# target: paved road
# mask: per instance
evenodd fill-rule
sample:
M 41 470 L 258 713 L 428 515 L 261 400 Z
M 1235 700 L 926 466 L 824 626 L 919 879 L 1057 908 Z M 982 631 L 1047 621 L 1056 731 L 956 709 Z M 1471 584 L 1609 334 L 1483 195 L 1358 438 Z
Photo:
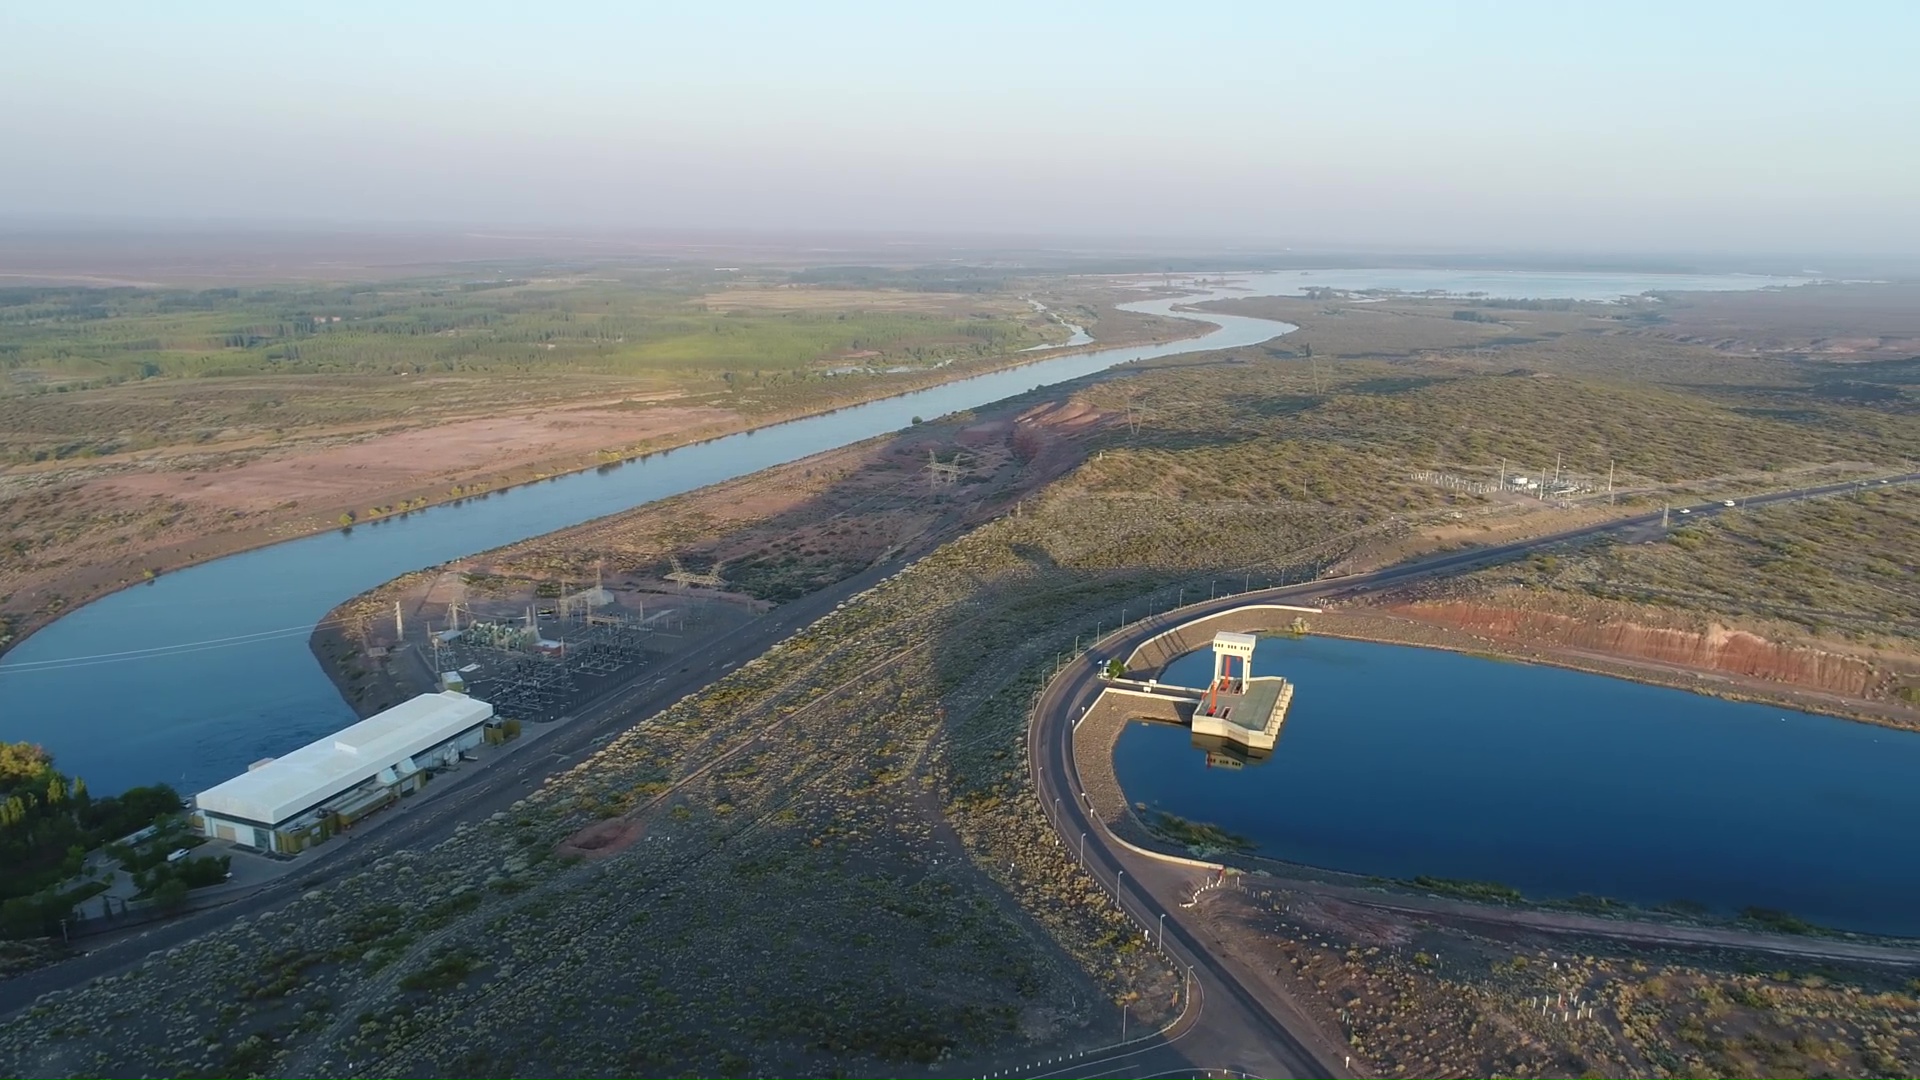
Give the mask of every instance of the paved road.
M 794 631 L 813 623 L 842 601 L 902 568 L 913 556 L 906 555 L 787 605 L 673 661 L 663 674 L 645 678 L 591 706 L 561 730 L 500 758 L 475 779 L 427 797 L 373 829 L 364 829 L 309 854 L 309 864 L 249 897 L 93 945 L 76 959 L 0 982 L 0 1017 L 13 1013 L 46 993 L 127 969 L 148 955 L 224 927 L 234 919 L 278 907 L 304 891 L 401 849 L 426 849 L 448 837 L 462 821 L 478 821 L 511 805 L 548 774 L 570 768 L 594 749 L 595 740 L 622 732 L 724 675 L 728 661 L 745 663 Z M 1191 929 L 1172 916 L 1167 920 L 1166 947 L 1204 983 L 1195 996 L 1200 1012 L 1158 1039 L 1063 1069 L 1028 1072 L 1029 1076 L 1183 1076 L 1203 1059 L 1213 1068 L 1261 1076 L 1332 1074 L 1292 1037 L 1269 1008 L 1244 989 L 1229 967 L 1199 947 Z M 1606 533 L 1632 534 L 1658 525 L 1657 513 L 1492 548 L 1457 553 L 1369 574 L 1228 598 L 1183 609 L 1176 622 L 1271 596 L 1303 600 L 1496 562 L 1543 546 Z M 1078 790 L 1077 781 L 1062 783 L 1071 760 L 1066 708 L 1086 697 L 1091 671 L 1074 673 L 1050 686 L 1030 741 L 1043 800 Z M 1055 822 L 1076 845 L 1079 831 L 1090 831 L 1088 858 L 1103 881 L 1126 869 L 1121 902 L 1143 922 L 1157 926 L 1171 882 L 1161 863 L 1138 871 L 1157 874 L 1151 890 L 1141 890 L 1132 868 L 1102 840 L 1096 852 L 1089 823 L 1076 801 L 1069 817 Z M 1863 485 L 1845 483 L 1751 498 L 1746 506 L 1845 492 Z M 1168 625 L 1164 616 L 1109 638 L 1102 651 L 1144 640 Z M 1716 503 L 1690 509 L 1708 515 L 1725 511 Z M 1892 483 L 1920 481 L 1920 472 L 1892 479 Z
M 1164 949 L 1176 964 L 1189 969 L 1200 987 L 1191 1015 L 1156 1044 L 1016 1073 L 1026 1077 L 1155 1076 L 1208 1068 L 1265 1076 L 1345 1076 L 1347 1063 L 1310 1024 L 1282 1003 L 1265 999 L 1243 983 L 1230 960 L 1213 956 L 1198 945 L 1199 926 L 1180 906 L 1206 875 L 1202 870 L 1140 855 L 1115 843 L 1092 817 L 1073 762 L 1073 724 L 1093 704 L 1103 686 L 1091 661 L 1077 661 L 1046 685 L 1037 703 L 1027 745 L 1037 793 L 1069 851 L 1082 852 L 1088 870 L 1114 894 L 1122 909 L 1158 938 L 1164 921 Z M 1166 629 L 1256 602 L 1302 603 L 1474 568 L 1558 544 L 1607 536 L 1638 540 L 1658 534 L 1661 513 L 1654 512 L 1507 544 L 1442 555 L 1363 574 L 1212 599 L 1133 624 L 1096 644 L 1095 655 L 1123 657 Z M 1740 508 L 1846 493 L 1880 482 L 1822 485 L 1739 500 Z M 1718 502 L 1673 507 L 1670 522 L 1736 511 Z M 1920 472 L 1884 480 L 1888 484 L 1920 482 Z

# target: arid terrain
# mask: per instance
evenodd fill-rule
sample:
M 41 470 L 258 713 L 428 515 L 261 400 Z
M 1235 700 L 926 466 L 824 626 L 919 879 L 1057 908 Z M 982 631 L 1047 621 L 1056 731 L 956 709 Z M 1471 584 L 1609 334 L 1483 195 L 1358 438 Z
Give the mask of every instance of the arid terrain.
M 426 852 L 393 854 L 248 925 L 156 955 L 134 973 L 62 995 L 0 1026 L 0 1068 L 23 1073 L 473 1074 L 647 1071 L 973 1075 L 1112 1040 L 1116 1008 L 1145 1024 L 1173 1015 L 1178 982 L 1057 843 L 1033 794 L 1022 745 L 1031 694 L 1077 641 L 1185 590 L 1286 581 L 1708 497 L 1891 472 L 1920 447 L 1920 419 L 1895 398 L 1822 395 L 1818 364 L 1648 337 L 1626 310 L 1555 311 L 1560 336 L 1418 345 L 1431 306 L 1407 300 L 1319 317 L 1312 301 L 1260 303 L 1305 329 L 1272 345 L 1112 371 L 478 556 L 379 589 L 335 613 L 368 629 L 357 646 L 392 646 L 373 617 L 399 599 L 436 626 L 446 615 L 445 580 L 520 604 L 600 580 L 619 597 L 666 591 L 672 564 L 717 575 L 737 602 L 776 605 L 904 553 L 919 560 L 708 688 L 647 719 L 512 807 Z M 1256 875 L 1203 901 L 1218 938 L 1351 1051 L 1356 1074 L 1725 1075 L 1785 1071 L 1871 1076 L 1914 1068 L 1912 974 L 1534 934 L 1461 916 L 1397 915 Z M 1912 725 L 1916 575 L 1897 538 L 1914 513 L 1908 492 L 1867 493 L 1728 516 L 1623 550 L 1580 549 L 1340 606 L 1326 630 L 1507 653 L 1666 682 L 1725 676 L 1715 691 L 1746 696 L 1797 694 L 1832 710 Z M 1819 609 L 1781 585 L 1806 572 L 1845 581 Z M 1564 488 L 1500 488 L 1501 464 L 1549 477 L 1557 455 Z M 1401 351 L 1365 348 L 1370 322 Z M 190 1021 L 213 1011 L 219 1035 Z
M 17 289 L 0 297 L 0 357 L 9 378 L 0 399 L 0 648 L 100 593 L 236 550 L 472 496 L 1033 359 L 1023 348 L 1067 339 L 1058 314 L 1095 329 L 1103 345 L 1192 334 L 1196 327 L 1114 311 L 1113 302 L 1139 297 L 1102 285 L 1057 278 L 1044 293 L 1054 311 L 1040 314 L 1013 280 L 968 281 L 964 292 L 877 273 L 878 281 L 808 283 L 765 272 L 739 282 L 657 274 L 625 282 L 587 278 L 511 280 L 474 292 L 439 282 L 291 289 L 265 303 L 225 289 L 150 298 L 127 290 Z M 79 350 L 65 325 L 77 318 L 112 322 Z
M 1204 921 L 1217 946 L 1263 972 L 1278 991 L 1304 1002 L 1324 1028 L 1345 1038 L 1356 1076 L 1909 1076 L 1920 1064 L 1919 1002 L 1912 971 L 1629 944 L 1610 937 L 1552 934 L 1451 916 L 1410 914 L 1291 887 L 1283 880 L 1251 876 L 1199 899 Z

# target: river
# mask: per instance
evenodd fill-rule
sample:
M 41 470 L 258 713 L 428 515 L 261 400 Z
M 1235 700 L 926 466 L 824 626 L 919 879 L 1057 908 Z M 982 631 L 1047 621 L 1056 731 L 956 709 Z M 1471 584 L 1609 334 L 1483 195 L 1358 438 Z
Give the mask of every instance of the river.
M 1910 829 L 1920 817 L 1920 734 L 1560 669 L 1499 661 L 1443 651 L 1312 637 L 1261 639 L 1253 672 L 1285 676 L 1297 684 L 1289 717 L 1270 759 L 1235 768 L 1212 764 L 1183 727 L 1130 723 L 1115 749 L 1116 772 L 1129 800 L 1193 821 L 1210 822 L 1255 842 L 1262 854 L 1298 863 L 1390 878 L 1435 877 L 1501 882 L 1539 899 L 1602 896 L 1646 906 L 1687 901 L 1730 913 L 1755 905 L 1846 930 L 1920 936 L 1920 853 Z M 1163 681 L 1202 686 L 1210 675 L 1210 652 L 1176 659 Z
M 160 780 L 192 792 L 351 723 L 355 718 L 306 647 L 312 626 L 341 601 L 404 573 L 518 541 L 905 427 L 916 416 L 940 416 L 1140 359 L 1257 344 L 1294 329 L 1274 320 L 1176 311 L 1178 306 L 1218 298 L 1294 294 L 1311 285 L 1491 293 L 1498 296 L 1608 300 L 1649 290 L 1739 290 L 1797 281 L 1736 276 L 1447 272 L 1428 269 L 1234 274 L 1226 286 L 1126 305 L 1131 310 L 1213 323 L 1215 329 L 1197 338 L 1163 344 L 1107 349 L 1063 356 L 650 456 L 615 468 L 574 473 L 481 498 L 240 553 L 171 573 L 82 607 L 37 632 L 0 660 L 0 740 L 38 742 L 54 753 L 60 767 L 102 794 Z

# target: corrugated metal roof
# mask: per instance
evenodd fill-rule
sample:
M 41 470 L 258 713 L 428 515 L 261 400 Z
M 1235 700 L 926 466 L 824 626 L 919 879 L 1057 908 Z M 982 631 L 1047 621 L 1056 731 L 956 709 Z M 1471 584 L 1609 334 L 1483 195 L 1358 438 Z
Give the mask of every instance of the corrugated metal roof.
M 486 721 L 494 714 L 492 706 L 457 692 L 424 694 L 282 756 L 200 793 L 195 800 L 201 811 L 275 825 L 395 765 Z

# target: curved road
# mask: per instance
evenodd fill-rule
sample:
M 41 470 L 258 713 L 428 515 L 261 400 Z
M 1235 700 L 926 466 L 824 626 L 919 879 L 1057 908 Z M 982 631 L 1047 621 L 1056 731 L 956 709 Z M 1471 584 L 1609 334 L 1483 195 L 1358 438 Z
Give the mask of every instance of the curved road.
M 1247 987 L 1230 961 L 1209 953 L 1200 943 L 1197 928 L 1180 906 L 1207 871 L 1138 853 L 1117 844 L 1091 813 L 1073 761 L 1074 722 L 1090 707 L 1104 685 L 1091 662 L 1073 661 L 1046 685 L 1037 701 L 1027 740 L 1036 793 L 1066 845 L 1120 905 L 1198 985 L 1194 1008 L 1162 1036 L 1129 1053 L 1097 1053 L 1059 1068 L 1021 1072 L 1027 1076 L 1146 1076 L 1208 1068 L 1270 1077 L 1347 1076 L 1347 1060 L 1327 1060 L 1335 1051 L 1303 1016 Z M 1092 655 L 1124 657 L 1166 629 L 1251 604 L 1275 602 L 1299 603 L 1427 577 L 1456 573 L 1566 542 L 1608 536 L 1638 541 L 1658 534 L 1662 514 L 1654 512 L 1507 544 L 1442 555 L 1367 573 L 1215 598 L 1134 623 L 1094 644 Z M 1920 472 L 1879 481 L 1838 483 L 1756 496 L 1737 502 L 1746 507 L 1840 494 L 1875 486 L 1920 481 Z M 1719 502 L 1672 508 L 1670 522 L 1717 515 L 1730 509 Z

